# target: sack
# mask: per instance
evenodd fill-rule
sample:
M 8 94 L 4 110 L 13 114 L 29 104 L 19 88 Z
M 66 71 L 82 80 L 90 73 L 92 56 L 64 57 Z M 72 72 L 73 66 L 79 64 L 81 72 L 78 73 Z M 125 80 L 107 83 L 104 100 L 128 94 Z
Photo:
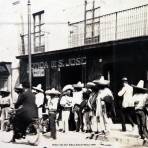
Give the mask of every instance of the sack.
M 106 96 L 101 100 L 107 103 L 111 103 L 110 104 L 114 101 L 113 100 L 112 96 Z

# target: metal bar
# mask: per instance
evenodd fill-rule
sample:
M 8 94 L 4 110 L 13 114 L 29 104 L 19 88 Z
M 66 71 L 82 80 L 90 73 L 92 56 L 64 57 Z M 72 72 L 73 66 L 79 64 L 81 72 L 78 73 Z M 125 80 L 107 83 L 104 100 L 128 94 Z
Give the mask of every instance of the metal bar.
M 29 72 L 29 77 L 30 91 L 32 87 L 32 72 L 31 63 L 32 65 L 31 56 L 31 4 L 30 0 L 28 0 L 28 58 Z

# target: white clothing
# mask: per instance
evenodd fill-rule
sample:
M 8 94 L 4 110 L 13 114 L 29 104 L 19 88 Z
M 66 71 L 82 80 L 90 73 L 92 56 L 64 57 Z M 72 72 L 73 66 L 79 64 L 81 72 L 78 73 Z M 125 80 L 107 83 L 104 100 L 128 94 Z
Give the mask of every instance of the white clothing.
M 39 106 L 43 105 L 44 101 L 44 94 L 40 92 L 35 95 L 36 99 L 35 101 L 38 108 L 38 114 L 39 118 L 42 118 L 42 107 Z
M 83 99 L 83 91 L 77 91 L 79 92 L 74 92 L 73 95 L 73 106 L 76 104 L 80 105 Z
M 133 100 L 135 104 L 136 102 L 135 109 L 135 110 L 139 109 L 143 109 L 143 108 L 145 105 L 145 103 L 148 98 L 148 94 L 136 94 L 133 96 Z
M 102 97 L 102 99 L 106 96 L 110 96 L 114 99 L 113 95 L 110 89 L 108 88 L 104 88 L 104 89 L 99 91 L 99 95 L 101 99 Z
M 49 111 L 57 111 L 58 104 L 59 98 L 57 97 L 53 97 L 55 98 L 50 98 L 48 101 L 48 105 Z
M 133 96 L 133 87 L 128 84 L 124 84 L 126 85 L 118 92 L 118 96 L 121 96 L 119 97 L 123 96 L 123 98 L 122 107 L 126 108 L 127 107 L 134 107 L 134 102 L 132 98 Z
M 37 93 L 35 97 L 36 97 L 36 102 L 35 100 L 37 107 L 38 107 L 43 104 L 44 100 L 44 94 L 40 92 L 41 93 Z
M 69 96 L 65 95 L 63 96 L 62 97 L 60 101 L 60 105 L 63 107 L 72 107 L 72 102 L 73 98 Z
M 62 119 L 63 129 L 65 132 L 69 131 L 69 121 L 70 111 L 66 111 L 62 110 Z

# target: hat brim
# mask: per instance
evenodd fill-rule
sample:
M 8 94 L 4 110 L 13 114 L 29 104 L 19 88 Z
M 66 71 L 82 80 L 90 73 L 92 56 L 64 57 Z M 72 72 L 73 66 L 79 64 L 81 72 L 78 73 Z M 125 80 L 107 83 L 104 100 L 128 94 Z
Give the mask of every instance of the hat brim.
M 48 92 L 50 93 L 46 93 L 46 95 L 60 95 L 62 93 L 58 92 L 60 93 L 56 92 Z
M 43 92 L 43 90 L 36 87 L 32 87 L 32 89 L 42 92 Z
M 147 88 L 143 88 L 135 86 L 136 85 L 131 85 L 134 89 L 141 90 L 143 92 L 148 92 L 148 89 Z
M 11 92 L 8 91 L 0 90 L 0 94 L 1 93 L 9 94 Z
M 106 86 L 110 84 L 110 81 L 106 80 L 101 81 L 99 80 L 95 80 L 92 82 L 98 85 Z
M 15 90 L 23 90 L 23 88 L 21 88 L 15 87 Z
M 91 88 L 96 86 L 96 84 L 92 82 L 93 83 L 88 83 L 87 82 L 86 87 Z
M 85 85 L 80 85 L 74 84 L 73 87 L 76 88 L 83 88 L 84 86 Z

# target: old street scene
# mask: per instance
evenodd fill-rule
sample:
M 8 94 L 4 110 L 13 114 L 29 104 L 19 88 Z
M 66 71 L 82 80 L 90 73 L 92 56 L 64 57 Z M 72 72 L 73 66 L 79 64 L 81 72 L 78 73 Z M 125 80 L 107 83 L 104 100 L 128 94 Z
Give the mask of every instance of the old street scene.
M 128 148 L 135 147 L 139 148 L 148 147 L 148 0 L 67 0 L 2 0 L 0 2 L 0 68 L 0 147 L 31 148 L 31 147 L 44 148 L 59 148 L 63 147 L 74 148 Z

